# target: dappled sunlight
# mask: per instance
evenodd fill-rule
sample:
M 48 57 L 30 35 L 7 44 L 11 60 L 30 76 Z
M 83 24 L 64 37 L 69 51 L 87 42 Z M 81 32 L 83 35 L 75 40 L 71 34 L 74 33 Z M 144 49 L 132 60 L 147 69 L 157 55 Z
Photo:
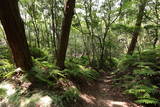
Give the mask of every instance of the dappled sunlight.
M 42 106 L 49 107 L 52 103 L 53 102 L 51 98 L 48 96 L 43 96 L 45 97 L 41 97 L 37 104 L 41 105 Z
M 43 96 L 39 93 L 35 93 L 37 94 L 33 94 L 30 98 L 23 98 L 23 100 L 21 100 L 21 105 L 20 103 L 21 107 L 32 105 L 30 104 L 35 105 L 41 107 L 51 107 L 52 102 L 53 102 L 51 98 L 50 97 L 46 95 L 47 96 Z
M 111 80 L 103 80 L 103 82 L 107 83 L 111 82 Z
M 137 104 L 125 101 L 121 101 L 111 100 L 107 100 L 110 99 L 107 95 L 105 99 L 103 96 L 94 96 L 85 94 L 81 94 L 81 96 L 80 96 L 83 100 L 83 102 L 84 100 L 86 104 L 89 104 L 85 106 L 88 107 L 144 107 L 142 106 L 138 106 Z M 119 99 L 118 97 L 117 99 Z
M 112 87 L 113 83 L 112 85 L 112 80 L 111 76 L 107 76 L 108 75 L 104 74 L 105 76 L 104 76 L 97 81 L 96 83 L 84 90 L 83 91 L 80 96 L 84 102 L 84 106 L 82 107 L 142 107 L 144 106 L 140 106 L 136 104 L 129 100 L 127 96 L 124 96 L 122 92 L 121 94 L 121 90 L 117 88 L 114 88 Z
M 160 28 L 160 7 L 160 0 L 1 0 L 0 5 L 0 107 L 144 107 L 142 105 L 149 107 L 160 107 Z
M 6 91 L 7 96 L 11 96 L 12 95 L 16 92 L 15 87 L 14 85 L 8 82 L 5 81 L 0 84 L 0 88 L 7 90 Z
M 19 103 L 20 107 L 26 107 L 35 105 L 39 107 L 51 107 L 51 105 L 53 102 L 52 98 L 47 95 L 45 95 L 45 96 L 41 94 L 44 92 L 38 91 L 30 97 L 19 96 L 20 98 L 19 100 L 14 103 L 18 103 Z M 9 82 L 5 81 L 0 84 L 0 88 L 4 89 L 6 91 L 6 95 L 4 97 L 0 102 L 0 107 L 3 105 L 9 106 L 12 105 L 9 101 L 11 96 L 15 95 L 17 91 L 16 87 L 14 86 L 15 85 Z M 26 86 L 26 82 L 24 85 Z M 22 90 L 21 90 L 22 92 L 24 91 Z M 19 97 L 14 97 L 17 98 Z M 11 102 L 13 103 L 15 102 L 13 102 Z
M 80 65 L 79 64 L 79 68 L 83 71 L 87 70 L 86 69 L 84 66 Z
M 93 96 L 85 94 L 81 94 L 80 97 L 86 102 L 90 104 L 95 104 L 95 102 L 96 98 Z
M 107 107 L 140 107 L 135 105 L 136 104 L 129 104 L 128 102 L 124 102 L 111 100 L 100 100 L 100 103 L 103 105 L 108 105 L 105 107 L 109 106 Z
M 142 107 L 144 106 L 139 106 L 136 104 L 130 102 L 124 101 L 119 101 L 110 99 L 108 96 L 104 97 L 105 96 L 94 96 L 86 94 L 81 94 L 81 96 L 80 96 L 83 100 L 83 102 L 84 100 L 86 104 L 89 104 L 84 107 Z M 117 99 L 119 99 L 118 97 Z M 111 100 L 108 100 L 109 99 Z

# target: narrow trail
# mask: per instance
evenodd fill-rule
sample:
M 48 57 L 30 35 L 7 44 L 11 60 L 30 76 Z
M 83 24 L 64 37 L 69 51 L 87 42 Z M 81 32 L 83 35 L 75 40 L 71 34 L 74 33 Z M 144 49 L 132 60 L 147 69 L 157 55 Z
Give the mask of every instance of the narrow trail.
M 82 90 L 81 95 L 82 100 L 83 100 L 80 105 L 77 106 L 77 105 L 74 107 L 144 107 L 139 105 L 138 105 L 134 103 L 132 102 L 134 101 L 130 101 L 128 97 L 122 94 L 121 90 L 117 88 L 113 88 L 113 85 L 112 80 L 113 76 L 108 76 L 108 74 L 104 73 L 101 78 L 97 79 L 99 80 L 97 81 L 93 84 Z

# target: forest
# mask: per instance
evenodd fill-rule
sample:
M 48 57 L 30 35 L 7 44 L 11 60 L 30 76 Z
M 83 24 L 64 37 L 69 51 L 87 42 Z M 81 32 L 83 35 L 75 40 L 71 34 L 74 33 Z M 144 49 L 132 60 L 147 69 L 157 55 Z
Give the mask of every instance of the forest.
M 0 107 L 160 107 L 160 0 L 1 0 L 0 3 Z

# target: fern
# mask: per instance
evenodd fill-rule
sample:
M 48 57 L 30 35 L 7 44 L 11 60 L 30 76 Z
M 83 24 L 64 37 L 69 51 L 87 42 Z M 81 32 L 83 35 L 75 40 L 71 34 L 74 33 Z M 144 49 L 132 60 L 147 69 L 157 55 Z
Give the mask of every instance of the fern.
M 159 66 L 160 52 L 160 48 L 156 48 L 158 49 L 149 49 L 144 51 L 140 54 L 136 53 L 132 55 L 134 56 L 127 56 L 122 58 L 119 64 L 119 72 L 116 73 L 122 74 L 120 73 L 124 74 L 116 80 L 119 80 L 121 83 L 123 88 L 125 88 L 125 93 L 133 95 L 136 99 L 135 102 L 143 104 L 158 104 L 160 101 L 156 96 L 159 96 L 160 94 L 160 90 L 159 92 L 160 87 L 157 86 L 159 85 L 152 81 L 157 81 L 155 82 L 159 81 L 159 78 L 157 80 L 156 77 L 159 77 L 160 74 L 159 72 L 160 68 Z
M 57 80 L 59 79 L 57 78 L 66 78 L 66 74 L 62 71 L 58 70 L 54 69 L 56 70 L 53 70 L 50 72 L 49 73 L 50 76 Z
M 75 102 L 79 99 L 79 90 L 76 88 L 69 88 L 69 89 L 65 91 L 61 97 L 62 97 L 62 100 L 64 103 Z
M 158 104 L 159 102 L 159 100 L 154 98 L 147 98 L 149 99 L 146 98 L 144 99 L 140 99 L 135 101 L 136 103 L 145 104 Z
M 139 70 L 135 70 L 133 71 L 135 75 L 139 75 L 140 77 L 140 75 L 145 76 L 153 76 L 157 74 L 158 73 L 150 69 L 141 69 Z
M 14 68 L 13 64 L 10 63 L 9 60 L 5 59 L 1 59 L 3 60 L 0 60 L 0 78 L 2 78 L 11 77 L 13 72 L 15 72 L 13 70 Z M 7 74 L 8 76 L 6 76 Z M 9 75 L 10 75 L 11 76 L 9 76 Z
M 72 66 L 72 69 L 67 69 L 63 71 L 66 73 L 71 77 L 76 78 L 82 80 L 82 79 L 89 80 L 94 80 L 98 77 L 99 73 L 94 70 L 90 68 L 86 68 L 85 66 L 79 65 L 77 63 L 76 67 L 75 64 L 73 68 Z

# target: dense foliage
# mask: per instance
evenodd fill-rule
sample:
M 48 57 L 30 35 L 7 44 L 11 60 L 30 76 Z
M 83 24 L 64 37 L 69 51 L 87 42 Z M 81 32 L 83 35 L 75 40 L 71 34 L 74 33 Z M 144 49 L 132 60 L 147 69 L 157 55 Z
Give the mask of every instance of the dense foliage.
M 159 69 L 160 48 L 155 48 L 157 49 L 149 49 L 145 50 L 140 53 L 136 53 L 132 56 L 126 56 L 122 58 L 119 64 L 119 70 L 117 73 L 122 76 L 121 77 L 117 77 L 117 80 L 115 81 L 119 81 L 122 87 L 125 88 L 125 92 L 129 94 L 134 95 L 136 99 L 134 100 L 138 103 L 151 104 L 159 104 L 160 91 L 159 89 L 160 85 L 158 81 L 160 80 L 160 71 L 159 73 L 160 67 Z M 123 75 L 121 74 L 125 74 Z
M 160 43 L 159 39 L 160 31 L 160 0 L 18 0 L 12 0 L 16 2 L 14 5 L 9 5 L 5 8 L 1 8 L 11 2 L 7 0 L 0 3 L 0 62 L 0 100 L 6 98 L 11 107 L 13 105 L 17 106 L 21 105 L 21 100 L 29 103 L 23 104 L 26 106 L 38 106 L 34 103 L 44 96 L 48 96 L 52 98 L 54 106 L 67 107 L 67 106 L 71 107 L 78 102 L 81 102 L 80 97 L 82 89 L 91 83 L 100 79 L 104 71 L 109 75 L 113 75 L 114 88 L 115 87 L 121 88 L 126 95 L 130 95 L 136 103 L 144 105 L 155 106 L 160 106 Z M 6 89 L 2 86 L 8 81 L 14 84 L 17 89 L 13 95 L 9 96 Z M 9 9 L 13 9 L 10 14 L 11 15 L 5 14 Z M 11 22 L 15 22 L 13 27 Z M 18 20 L 22 18 L 23 22 Z M 17 7 L 13 6 L 17 3 Z

